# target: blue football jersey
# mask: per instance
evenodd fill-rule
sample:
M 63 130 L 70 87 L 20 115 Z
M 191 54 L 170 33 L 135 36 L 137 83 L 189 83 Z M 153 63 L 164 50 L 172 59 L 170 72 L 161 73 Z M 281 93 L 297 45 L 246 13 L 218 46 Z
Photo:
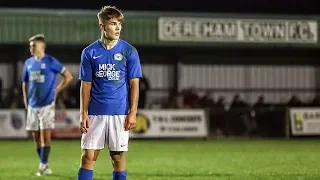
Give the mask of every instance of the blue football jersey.
M 96 41 L 87 47 L 82 51 L 80 67 L 79 79 L 83 81 L 92 82 L 91 95 L 88 110 L 88 115 L 124 115 L 128 114 L 130 101 L 129 96 L 129 80 L 135 78 L 141 78 L 142 74 L 139 56 L 137 50 L 131 45 L 123 40 L 119 39 L 117 43 L 113 48 L 108 50 L 103 46 L 99 40 Z
M 64 73 L 65 69 L 61 63 L 55 58 L 46 54 L 41 60 L 36 60 L 35 57 L 31 57 L 25 61 L 22 79 L 23 82 L 28 83 L 28 105 L 35 108 L 44 106 L 50 104 L 54 101 L 54 93 L 57 73 Z

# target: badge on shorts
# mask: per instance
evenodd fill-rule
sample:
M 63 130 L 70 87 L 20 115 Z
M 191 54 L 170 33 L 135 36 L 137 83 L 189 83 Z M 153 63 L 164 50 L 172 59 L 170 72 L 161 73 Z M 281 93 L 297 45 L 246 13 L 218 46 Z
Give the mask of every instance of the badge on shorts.
M 118 53 L 114 55 L 114 59 L 118 61 L 121 61 L 123 59 L 123 55 L 120 53 Z

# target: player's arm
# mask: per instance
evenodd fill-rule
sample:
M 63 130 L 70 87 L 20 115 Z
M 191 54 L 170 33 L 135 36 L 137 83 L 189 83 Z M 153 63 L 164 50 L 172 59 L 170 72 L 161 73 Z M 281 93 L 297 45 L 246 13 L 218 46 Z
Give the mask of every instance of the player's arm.
M 80 95 L 80 131 L 83 133 L 87 133 L 89 126 L 88 108 L 90 98 L 91 86 L 91 82 L 81 80 Z
M 127 59 L 127 73 L 129 81 L 130 89 L 130 111 L 126 118 L 125 126 L 125 130 L 129 130 L 133 129 L 136 125 L 136 114 L 138 109 L 139 91 L 139 78 L 143 77 L 142 76 L 142 74 L 139 56 L 137 50 L 133 47 L 130 53 L 129 51 L 129 55 Z
M 73 78 L 72 74 L 56 59 L 54 58 L 53 57 L 51 66 L 52 70 L 56 73 L 59 73 L 63 78 L 56 88 L 55 91 L 56 96 L 59 93 L 65 88 L 69 85 Z
M 137 51 L 133 46 L 130 53 L 129 51 L 129 55 L 127 61 L 127 66 L 128 76 L 130 87 L 130 112 L 134 113 L 135 115 L 137 112 L 139 96 L 139 78 L 142 78 L 142 72 L 141 68 L 140 59 Z
M 68 86 L 71 82 L 73 78 L 72 74 L 67 70 L 64 70 L 64 71 L 61 75 L 63 78 L 56 88 L 56 94 L 60 93 L 60 92 Z
M 80 129 L 82 133 L 86 133 L 89 126 L 88 119 L 89 121 L 88 112 L 88 107 L 90 99 L 91 94 L 92 80 L 92 75 L 91 56 L 84 49 L 81 55 L 81 61 L 80 66 L 79 79 L 81 80 L 80 93 L 80 113 L 81 117 L 80 122 Z
M 90 57 L 91 57 L 89 53 L 84 50 L 83 49 L 81 56 L 80 68 L 79 75 L 79 79 L 81 80 L 80 95 L 80 112 L 82 113 L 86 113 L 87 115 L 88 110 L 88 106 L 90 98 L 91 89 L 92 75 L 92 69 Z
M 130 86 L 130 113 L 132 113 L 136 114 L 138 109 L 139 92 L 139 78 L 133 78 L 132 80 L 131 78 L 129 82 Z
M 81 81 L 80 94 L 81 98 L 80 96 L 80 112 L 83 113 L 87 114 L 88 111 L 89 99 L 90 101 L 91 86 L 92 83 L 87 81 Z
M 27 67 L 27 62 L 26 64 L 25 62 L 23 71 L 22 76 L 22 86 L 23 100 L 25 108 L 26 110 L 28 106 L 28 87 L 29 75 Z
M 27 109 L 28 105 L 28 100 L 27 89 L 28 87 L 26 82 L 23 82 L 22 84 L 22 88 L 23 98 L 25 109 Z

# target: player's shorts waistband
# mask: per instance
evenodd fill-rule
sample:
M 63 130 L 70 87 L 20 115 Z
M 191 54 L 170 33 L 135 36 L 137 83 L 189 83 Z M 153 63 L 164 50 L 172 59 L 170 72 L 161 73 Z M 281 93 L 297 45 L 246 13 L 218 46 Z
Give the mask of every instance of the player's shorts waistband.
M 127 115 L 128 113 L 128 107 L 126 106 L 118 106 L 120 107 L 109 105 L 111 104 L 101 104 L 97 105 L 93 104 L 90 104 L 88 110 L 88 115 Z
M 52 103 L 51 101 L 51 103 L 39 106 L 29 106 L 31 105 L 27 106 L 34 109 L 37 109 L 49 106 L 54 106 L 55 104 L 54 100 Z

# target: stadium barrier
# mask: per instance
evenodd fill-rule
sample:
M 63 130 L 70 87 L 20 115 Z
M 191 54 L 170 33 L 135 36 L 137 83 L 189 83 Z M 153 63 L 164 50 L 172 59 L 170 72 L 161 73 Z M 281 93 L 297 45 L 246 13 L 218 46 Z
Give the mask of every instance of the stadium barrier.
M 287 116 L 287 131 L 286 135 L 289 139 L 291 137 L 304 136 L 319 136 L 320 134 L 320 108 L 289 108 L 288 111 Z
M 206 138 L 209 133 L 207 122 L 206 110 L 197 110 L 191 109 L 189 110 L 139 110 L 137 114 L 137 127 L 130 132 L 130 138 Z M 19 139 L 22 138 L 28 138 L 28 134 L 25 129 L 26 115 L 25 110 L 13 110 L 9 109 L 0 111 L 0 138 L 4 139 L 11 138 Z M 56 110 L 55 128 L 52 132 L 52 138 L 80 138 L 81 134 L 79 130 L 79 123 L 80 115 L 78 109 L 68 109 L 64 110 Z
M 137 127 L 130 132 L 130 137 L 138 139 L 145 138 L 206 138 L 209 136 L 216 136 L 215 131 L 218 129 L 222 130 L 227 136 L 237 136 L 242 135 L 243 130 L 246 129 L 244 125 L 249 121 L 255 120 L 259 135 L 262 137 L 283 137 L 320 136 L 320 108 L 305 107 L 303 108 L 289 108 L 263 108 L 260 110 L 256 110 L 253 117 L 252 112 L 247 109 L 230 110 L 228 111 L 215 108 L 207 110 L 199 109 L 191 109 L 177 110 L 173 109 L 153 110 L 139 110 L 137 116 Z M 26 110 L 4 109 L 0 111 L 0 139 L 27 139 L 29 136 L 25 129 L 26 123 Z M 78 131 L 80 115 L 78 109 L 67 109 L 65 110 L 57 110 L 55 123 L 56 127 L 52 132 L 52 138 L 80 138 L 82 134 Z
M 226 136 L 255 136 L 267 138 L 282 138 L 286 137 L 288 139 L 294 137 L 320 136 L 320 108 L 310 107 L 291 107 L 280 105 L 282 106 L 270 106 L 255 108 L 248 107 L 242 108 L 236 108 L 227 110 L 219 108 L 211 108 L 209 119 L 211 127 L 209 132 L 214 133 L 217 129 L 222 130 L 222 133 Z
M 287 106 L 269 105 L 262 107 L 233 107 L 229 108 L 219 107 L 214 107 L 209 109 L 210 129 L 211 136 L 215 136 L 238 137 L 256 137 L 269 138 L 282 137 L 282 138 L 286 136 L 286 118 Z
M 137 123 L 136 128 L 130 131 L 130 138 L 186 138 L 191 137 L 204 138 L 208 136 L 207 121 L 206 115 L 204 110 L 139 110 L 137 114 Z M 52 135 L 53 138 L 74 138 L 82 136 L 79 130 L 79 120 L 80 116 L 78 110 L 73 110 L 69 110 L 59 111 L 56 112 L 56 128 L 53 130 Z
M 26 130 L 25 131 L 26 121 L 25 122 L 26 117 L 25 110 L 0 110 L 0 138 L 11 139 L 24 139 L 28 138 L 28 134 Z
M 208 122 L 206 116 L 206 111 L 204 110 L 186 109 L 188 110 L 139 110 L 137 117 L 137 124 L 136 128 L 131 131 L 130 137 L 133 138 L 206 138 L 209 134 L 208 126 Z

